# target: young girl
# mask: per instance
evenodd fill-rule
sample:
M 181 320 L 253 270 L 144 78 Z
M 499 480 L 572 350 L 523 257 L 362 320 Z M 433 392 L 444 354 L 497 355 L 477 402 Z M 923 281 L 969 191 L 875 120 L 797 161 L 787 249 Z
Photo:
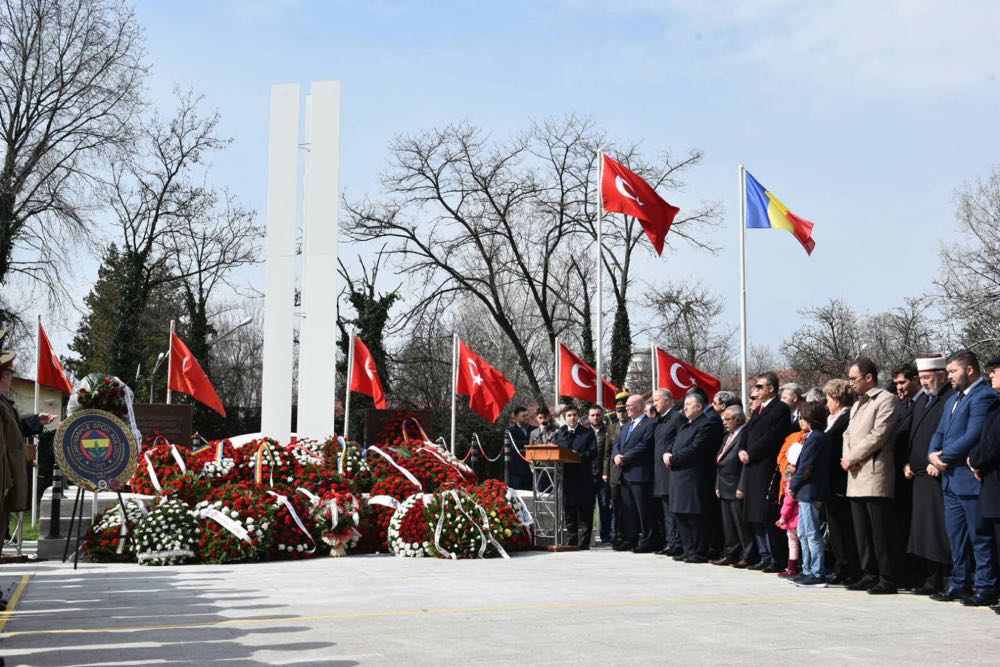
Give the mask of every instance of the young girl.
M 792 493 L 789 493 L 789 484 L 795 472 L 797 463 L 802 447 L 800 443 L 794 443 L 787 451 L 787 458 L 788 464 L 783 475 L 784 497 L 779 518 L 776 525 L 786 531 L 788 542 L 788 563 L 786 569 L 778 574 L 778 578 L 791 579 L 799 574 L 800 545 L 797 532 L 798 522 L 799 506 Z
M 817 402 L 807 402 L 800 411 L 800 426 L 806 435 L 798 461 L 797 470 L 786 489 L 789 496 L 794 495 L 799 504 L 798 531 L 802 557 L 802 574 L 792 580 L 797 586 L 826 587 L 823 537 L 820 522 L 820 510 L 823 503 L 829 501 L 831 497 L 829 459 L 829 440 L 824 430 L 828 414 L 826 406 Z

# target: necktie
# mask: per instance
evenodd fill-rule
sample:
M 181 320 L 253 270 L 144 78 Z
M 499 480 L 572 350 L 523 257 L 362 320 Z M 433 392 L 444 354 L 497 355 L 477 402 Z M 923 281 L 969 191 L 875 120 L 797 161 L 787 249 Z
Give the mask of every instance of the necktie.
M 727 452 L 735 436 L 735 432 L 730 434 L 725 443 L 723 448 L 719 453 L 716 460 L 718 464 Z
M 630 421 L 626 429 L 625 438 L 625 442 L 627 442 L 631 434 L 634 425 L 634 421 Z
M 955 412 L 959 404 L 965 396 L 964 392 L 958 392 L 956 400 L 953 406 L 951 412 L 952 416 Z

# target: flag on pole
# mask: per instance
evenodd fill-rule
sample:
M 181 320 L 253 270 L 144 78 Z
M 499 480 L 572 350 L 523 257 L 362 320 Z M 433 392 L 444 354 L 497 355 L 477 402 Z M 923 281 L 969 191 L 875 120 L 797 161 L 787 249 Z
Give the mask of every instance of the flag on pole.
M 374 359 L 368 349 L 358 336 L 354 335 L 353 371 L 351 377 L 350 390 L 370 396 L 374 399 L 376 407 L 380 409 L 387 409 L 385 394 Z
M 592 367 L 571 351 L 564 345 L 560 343 L 560 363 L 559 394 L 563 396 L 569 396 L 593 403 L 597 402 L 596 372 Z M 614 407 L 614 398 L 619 389 L 605 379 L 602 386 L 602 402 L 605 407 Z
M 496 422 L 505 407 L 513 397 L 516 390 L 503 374 L 473 352 L 459 338 L 457 394 L 470 397 L 470 408 L 491 422 Z
M 793 234 L 810 256 L 815 246 L 815 242 L 812 238 L 813 223 L 792 213 L 773 193 L 763 187 L 749 172 L 745 170 L 746 184 L 746 228 L 751 229 L 759 229 L 772 228 L 783 229 Z
M 226 412 L 211 382 L 198 362 L 182 340 L 175 333 L 171 331 L 170 358 L 168 384 L 168 389 L 186 394 L 211 408 L 225 418 Z
M 697 386 L 705 391 L 710 401 L 721 388 L 721 382 L 712 376 L 696 367 L 668 354 L 657 346 L 656 350 L 657 362 L 657 388 L 669 390 L 674 399 L 682 399 L 691 387 Z
M 639 176 L 610 157 L 603 155 L 603 175 L 601 187 L 604 211 L 621 213 L 637 218 L 645 231 L 658 255 L 662 255 L 665 239 L 676 216 L 680 209 L 668 203 L 658 195 L 654 189 Z
M 38 327 L 38 353 L 36 373 L 36 381 L 39 385 L 56 389 L 68 394 L 73 394 L 73 387 L 67 377 L 60 361 L 53 351 L 50 341 L 39 320 Z

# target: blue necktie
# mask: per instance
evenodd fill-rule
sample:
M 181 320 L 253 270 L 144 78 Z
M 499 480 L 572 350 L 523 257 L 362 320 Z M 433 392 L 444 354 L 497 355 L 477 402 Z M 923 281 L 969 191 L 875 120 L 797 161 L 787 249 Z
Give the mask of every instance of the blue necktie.
M 634 421 L 630 421 L 626 430 L 625 438 L 625 442 L 627 442 L 630 436 L 635 422 Z

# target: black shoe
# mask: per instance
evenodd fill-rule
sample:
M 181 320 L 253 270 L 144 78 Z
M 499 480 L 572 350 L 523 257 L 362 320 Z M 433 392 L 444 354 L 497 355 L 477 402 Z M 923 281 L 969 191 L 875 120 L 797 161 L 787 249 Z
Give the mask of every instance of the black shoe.
M 633 549 L 633 545 L 623 542 L 612 547 L 614 551 L 630 551 Z
M 631 552 L 638 554 L 653 553 L 653 548 L 648 545 L 641 545 L 634 548 Z
M 762 572 L 772 574 L 783 572 L 785 569 L 775 562 L 772 561 L 771 563 L 761 570 Z
M 998 605 L 993 605 L 989 608 L 997 614 L 1000 615 L 1000 604 L 996 604 Z
M 688 563 L 697 564 L 701 564 L 709 562 L 707 557 L 702 556 L 690 556 L 685 558 L 683 562 Z
M 847 585 L 846 584 L 846 589 L 852 591 L 866 591 L 874 587 L 877 583 L 877 579 L 864 577 L 863 578 Z
M 716 560 L 711 561 L 713 565 L 724 566 L 734 565 L 737 561 L 736 559 L 728 557 L 724 557 Z
M 672 556 L 672 560 L 680 562 L 685 560 L 685 557 L 683 553 Z
M 673 556 L 683 555 L 684 552 L 682 547 L 671 547 L 668 555 Z
M 896 586 L 880 582 L 868 589 L 867 593 L 871 595 L 878 595 L 897 594 L 898 590 Z
M 965 588 L 956 588 L 950 587 L 943 591 L 932 595 L 929 598 L 936 601 L 947 602 L 958 601 L 970 595 L 970 591 Z
M 996 590 L 992 589 L 982 589 L 970 596 L 966 597 L 961 600 L 962 605 L 972 607 L 991 606 L 997 604 L 998 600 L 998 595 Z
M 761 560 L 754 564 L 747 567 L 748 570 L 757 571 L 763 571 L 773 563 L 769 560 Z
M 911 590 L 911 594 L 921 596 L 930 596 L 940 592 L 940 588 L 936 586 L 927 584 L 926 583 L 918 587 L 916 587 Z
M 654 552 L 655 555 L 667 556 L 672 555 L 672 550 L 668 548 L 664 548 Z

